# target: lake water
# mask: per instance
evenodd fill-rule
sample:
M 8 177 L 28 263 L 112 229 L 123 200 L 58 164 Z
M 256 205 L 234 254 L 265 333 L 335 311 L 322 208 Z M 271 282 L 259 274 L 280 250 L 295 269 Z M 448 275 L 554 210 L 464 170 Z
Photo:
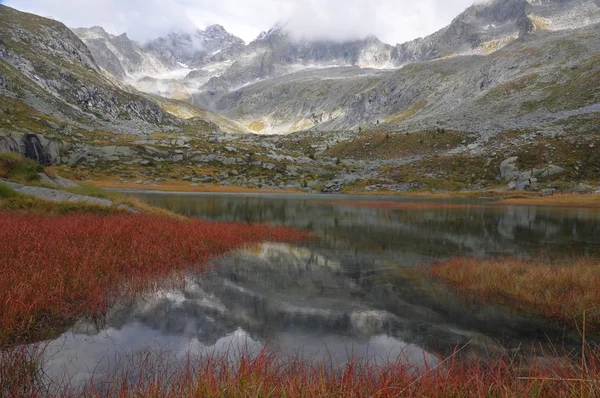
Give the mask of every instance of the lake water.
M 593 209 L 556 208 L 521 206 L 499 206 L 485 200 L 433 201 L 453 206 L 398 209 L 356 206 L 357 201 L 389 201 L 431 204 L 431 200 L 340 196 L 205 194 L 140 194 L 135 195 L 148 203 L 188 215 L 217 221 L 262 222 L 288 226 L 313 232 L 318 238 L 291 244 L 266 243 L 231 253 L 214 261 L 211 271 L 202 276 L 190 275 L 184 286 L 164 290 L 118 306 L 100 326 L 82 322 L 49 344 L 46 367 L 49 377 L 66 373 L 75 380 L 104 375 L 115 370 L 116 358 L 150 349 L 164 351 L 176 361 L 190 354 L 255 352 L 266 346 L 278 348 L 278 354 L 341 364 L 350 359 L 369 360 L 381 364 L 401 358 L 417 366 L 426 362 L 431 365 L 457 348 L 467 345 L 466 352 L 483 356 L 519 347 L 526 351 L 535 344 L 557 343 L 575 347 L 578 343 L 576 335 L 532 317 L 479 303 L 466 303 L 451 292 L 413 272 L 415 267 L 456 256 L 498 257 L 507 256 L 566 258 L 573 256 L 600 256 L 600 211 Z

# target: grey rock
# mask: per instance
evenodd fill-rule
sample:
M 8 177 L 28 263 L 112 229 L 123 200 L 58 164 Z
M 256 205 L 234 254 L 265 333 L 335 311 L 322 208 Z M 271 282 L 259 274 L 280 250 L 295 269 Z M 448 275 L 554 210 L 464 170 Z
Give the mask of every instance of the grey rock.
M 502 179 L 507 180 L 512 180 L 518 178 L 521 173 L 516 164 L 518 157 L 513 157 L 506 159 L 501 163 L 500 168 L 500 174 Z
M 558 174 L 562 173 L 564 170 L 563 168 L 552 164 L 547 167 L 543 168 L 532 169 L 532 175 L 535 177 L 542 178 L 549 177 Z
M 52 178 L 55 184 L 63 188 L 76 188 L 80 187 L 80 185 L 74 182 L 64 178 L 57 175 Z
M 586 194 L 590 193 L 594 191 L 594 188 L 591 186 L 587 184 L 581 183 L 579 183 L 574 187 L 573 192 L 573 193 L 580 194 Z
M 19 184 L 11 183 L 10 184 L 0 180 L 0 184 L 7 185 L 14 189 L 18 192 L 22 194 L 33 196 L 40 199 L 56 202 L 79 202 L 109 207 L 113 205 L 113 202 L 109 200 L 85 196 L 58 190 L 46 188 L 29 186 Z
M 414 189 L 418 189 L 423 188 L 427 185 L 426 184 L 421 182 L 411 182 L 410 184 L 410 188 Z
M 0 134 L 0 153 L 5 152 L 15 153 L 20 154 L 24 154 L 19 143 L 12 138 L 7 136 L 1 136 Z
M 539 191 L 539 194 L 542 196 L 550 196 L 554 195 L 554 194 L 557 190 L 554 188 L 547 188 Z
M 528 179 L 517 181 L 516 186 L 516 190 L 520 191 L 524 191 L 525 190 L 537 182 L 537 179 L 535 178 L 530 178 Z
M 47 174 L 42 172 L 37 174 L 40 176 L 40 180 L 39 181 L 40 183 L 49 185 L 54 187 L 58 186 Z
M 169 156 L 169 152 L 165 150 L 158 149 L 151 146 L 143 146 L 143 149 L 149 153 L 153 155 L 158 155 L 166 157 Z

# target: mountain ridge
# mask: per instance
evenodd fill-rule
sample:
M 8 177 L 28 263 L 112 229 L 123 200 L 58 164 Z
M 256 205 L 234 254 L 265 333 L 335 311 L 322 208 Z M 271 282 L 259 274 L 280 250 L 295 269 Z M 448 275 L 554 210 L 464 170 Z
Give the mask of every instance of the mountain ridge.
M 537 27 L 489 51 L 469 51 L 436 59 L 420 61 L 389 70 L 361 68 L 357 66 L 292 69 L 286 69 L 309 56 L 322 55 L 321 61 L 336 59 L 341 51 L 349 59 L 360 52 L 340 50 L 340 45 L 288 45 L 289 37 L 280 31 L 264 36 L 251 47 L 247 65 L 237 65 L 241 78 L 247 70 L 264 71 L 265 77 L 231 89 L 198 91 L 190 100 L 219 111 L 219 115 L 184 102 L 141 92 L 107 72 L 85 44 L 61 23 L 0 6 L 0 151 L 16 151 L 45 164 L 59 165 L 60 174 L 73 178 L 99 180 L 112 187 L 130 184 L 158 185 L 165 181 L 192 190 L 206 183 L 276 189 L 300 189 L 310 192 L 370 191 L 449 190 L 495 188 L 587 192 L 600 182 L 597 127 L 600 120 L 600 92 L 594 83 L 600 80 L 600 23 L 560 30 L 545 29 L 543 17 L 527 19 Z M 174 84 L 193 84 L 194 80 L 211 80 L 207 69 L 196 69 L 179 80 L 172 76 Z M 108 37 L 125 52 L 131 49 L 127 35 Z M 382 45 L 371 37 L 360 44 Z M 464 33 L 482 26 L 479 18 L 475 24 Z M 270 138 L 252 133 L 279 134 Z M 148 77 L 148 84 L 163 84 Z M 94 35 L 104 35 L 103 30 L 95 29 Z M 481 45 L 482 36 L 473 43 Z
M 258 35 L 256 39 L 245 45 L 236 40 L 235 45 L 224 48 L 211 56 L 197 58 L 196 66 L 188 69 L 182 67 L 169 73 L 156 73 L 126 81 L 142 91 L 191 102 L 218 112 L 229 112 L 217 105 L 230 94 L 264 80 L 276 79 L 300 71 L 355 66 L 365 69 L 396 69 L 412 64 L 450 57 L 492 53 L 522 37 L 539 30 L 558 30 L 580 27 L 600 22 L 599 0 L 493 0 L 485 3 L 474 4 L 461 13 L 447 26 L 428 36 L 392 46 L 374 37 L 342 42 L 327 40 L 302 40 L 287 31 L 285 24 L 278 24 L 269 30 Z M 95 57 L 101 59 L 107 56 L 94 52 Z M 225 28 L 217 29 L 225 34 Z M 164 38 L 154 42 L 165 42 Z

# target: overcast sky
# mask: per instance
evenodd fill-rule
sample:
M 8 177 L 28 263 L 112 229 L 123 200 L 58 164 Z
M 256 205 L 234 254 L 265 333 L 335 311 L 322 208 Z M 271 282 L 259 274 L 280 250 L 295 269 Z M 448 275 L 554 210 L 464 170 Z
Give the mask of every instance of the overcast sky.
M 70 27 L 101 25 L 112 34 L 127 32 L 134 40 L 143 41 L 154 38 L 174 30 L 182 31 L 217 23 L 248 42 L 252 40 L 262 31 L 267 30 L 278 22 L 286 22 L 288 27 L 295 35 L 310 39 L 317 38 L 339 40 L 361 38 L 373 33 L 386 43 L 394 44 L 430 34 L 449 23 L 453 18 L 474 2 L 471 0 L 102 0 L 0 0 L 0 3 L 26 11 L 60 20 Z

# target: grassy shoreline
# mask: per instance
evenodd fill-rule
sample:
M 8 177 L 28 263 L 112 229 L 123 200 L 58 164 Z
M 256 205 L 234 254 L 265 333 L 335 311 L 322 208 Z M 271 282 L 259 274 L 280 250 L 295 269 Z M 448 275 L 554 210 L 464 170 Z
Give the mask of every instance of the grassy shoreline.
M 423 191 L 405 192 L 377 192 L 349 191 L 338 195 L 343 196 L 354 195 L 368 197 L 387 197 L 410 198 L 437 199 L 487 199 L 494 200 L 494 205 L 512 205 L 535 206 L 566 207 L 600 208 L 600 195 L 594 194 L 557 194 L 550 196 L 541 196 L 536 193 L 507 191 L 480 191 L 446 192 L 440 193 Z M 190 193 L 237 193 L 266 194 L 307 194 L 301 190 L 282 190 L 251 188 L 232 186 L 223 187 L 217 186 L 206 186 L 192 187 L 188 184 L 173 184 L 154 186 L 147 186 L 136 184 L 120 184 L 97 181 L 87 182 L 94 187 L 120 190 L 147 192 Z
M 179 271 L 190 270 L 202 271 L 209 259 L 245 245 L 265 241 L 287 242 L 307 238 L 306 233 L 282 227 L 175 219 L 147 214 L 74 214 L 47 216 L 16 212 L 0 212 L 0 239 L 4 248 L 0 270 L 3 277 L 0 281 L 0 347 L 32 341 L 80 317 L 88 315 L 102 315 L 108 308 L 116 291 L 123 296 L 134 295 L 153 287 L 156 281 Z
M 52 203 L 3 190 L 0 194 L 0 239 L 3 250 L 0 265 L 0 364 L 0 396 L 44 396 L 48 394 L 40 380 L 42 350 L 35 355 L 20 345 L 55 336 L 77 319 L 100 316 L 108 310 L 117 291 L 120 296 L 133 296 L 156 286 L 160 279 L 192 269 L 201 273 L 209 259 L 245 245 L 267 240 L 286 242 L 308 238 L 306 233 L 282 227 L 191 220 L 97 188 L 84 186 L 70 191 L 81 194 L 104 197 L 138 210 L 141 214 L 132 214 L 130 210 L 75 203 Z M 226 356 L 189 358 L 183 370 L 173 371 L 156 352 L 131 373 L 108 375 L 106 379 L 85 385 L 81 393 L 72 390 L 66 381 L 56 380 L 56 397 L 134 396 L 167 397 L 192 396 L 213 397 L 281 396 L 290 397 L 444 397 L 448 396 L 533 397 L 573 396 L 594 397 L 600 395 L 600 345 L 584 341 L 586 357 L 558 349 L 525 361 L 506 354 L 487 359 L 453 355 L 441 359 L 440 365 L 418 369 L 401 361 L 382 367 L 369 363 L 351 362 L 340 367 L 308 362 L 288 357 L 284 362 L 265 351 L 256 357 L 246 357 L 234 366 Z M 561 265 L 519 259 L 481 260 L 463 258 L 451 260 L 420 269 L 425 275 L 451 287 L 465 298 L 505 306 L 521 312 L 539 315 L 563 324 L 581 323 L 583 311 L 600 304 L 600 263 L 582 259 Z M 582 195 L 548 197 L 513 198 L 492 203 L 502 205 L 536 204 L 577 206 L 584 202 L 600 208 L 600 196 Z M 341 202 L 331 205 L 355 205 L 397 208 L 435 208 L 447 206 L 443 204 L 405 204 L 394 202 Z M 600 311 L 589 311 L 586 321 L 588 334 L 600 335 Z M 439 198 L 475 197 L 418 193 L 404 196 Z M 237 192 L 268 193 L 264 190 L 242 190 Z M 229 192 L 236 192 L 234 187 L 227 187 Z M 482 195 L 478 192 L 459 195 Z
M 449 286 L 461 296 L 474 301 L 504 306 L 525 314 L 538 315 L 572 328 L 582 324 L 585 311 L 587 331 L 600 336 L 600 264 L 598 260 L 581 258 L 565 263 L 555 263 L 539 259 L 535 260 L 516 258 L 490 259 L 455 258 L 420 269 L 428 276 Z
M 51 396 L 70 397 L 157 397 L 240 397 L 341 397 L 363 398 L 422 397 L 570 397 L 591 398 L 600 393 L 600 349 L 589 345 L 586 358 L 583 364 L 576 354 L 567 353 L 551 358 L 541 351 L 538 358 L 522 361 L 510 355 L 501 355 L 490 359 L 459 358 L 461 347 L 457 347 L 454 353 L 437 363 L 416 365 L 403 362 L 403 358 L 386 366 L 378 366 L 372 362 L 351 361 L 338 367 L 328 363 L 312 363 L 296 358 L 280 359 L 273 350 L 264 350 L 256 355 L 243 355 L 235 361 L 223 354 L 200 358 L 189 356 L 178 366 L 158 352 L 141 352 L 143 366 L 133 366 L 107 375 L 88 383 L 78 384 L 77 390 L 73 390 L 68 379 L 56 380 L 49 386 L 41 385 L 37 375 L 27 368 L 0 368 L 0 381 L 5 374 L 21 376 L 4 378 L 9 396 L 47 396 L 50 387 Z M 27 354 L 17 350 L 13 355 L 15 364 Z M 120 361 L 135 363 L 135 356 Z

